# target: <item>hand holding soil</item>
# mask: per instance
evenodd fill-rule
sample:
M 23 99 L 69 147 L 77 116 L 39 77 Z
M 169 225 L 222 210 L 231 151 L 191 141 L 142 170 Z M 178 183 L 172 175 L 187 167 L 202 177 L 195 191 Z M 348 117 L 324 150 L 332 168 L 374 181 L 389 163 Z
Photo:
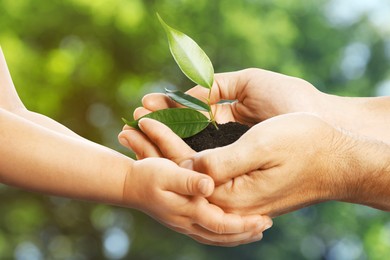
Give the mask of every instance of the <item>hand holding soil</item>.
M 129 143 L 128 147 L 144 157 L 154 157 L 163 156 L 176 162 L 180 166 L 210 175 L 216 183 L 215 192 L 207 199 L 212 203 L 221 207 L 224 211 L 239 214 L 261 214 L 273 217 L 317 203 L 330 200 L 346 201 L 389 210 L 390 206 L 388 201 L 389 193 L 386 187 L 390 180 L 389 171 L 384 162 L 390 160 L 390 147 L 374 140 L 362 138 L 349 132 L 337 129 L 312 114 L 294 113 L 274 117 L 253 127 L 236 142 L 227 146 L 196 153 L 168 128 L 160 123 L 150 119 L 144 119 L 140 122 L 143 133 L 133 130 L 124 130 L 119 137 L 126 139 Z
M 323 93 L 319 92 L 315 87 L 306 81 L 296 78 L 273 72 L 260 69 L 246 69 L 241 71 L 222 73 L 216 74 L 214 83 L 211 89 L 210 101 L 211 107 L 215 114 L 215 118 L 218 123 L 237 122 L 250 126 L 277 115 L 294 112 L 306 112 L 319 113 L 318 103 Z M 137 108 L 134 112 L 134 118 L 137 119 L 151 112 L 171 107 L 179 107 L 180 105 L 168 98 L 165 94 L 159 93 L 154 93 L 144 96 L 142 102 L 143 107 Z M 185 93 L 200 99 L 205 99 L 208 95 L 208 90 L 200 86 L 196 86 Z M 232 100 L 233 102 L 220 103 L 225 100 Z
M 210 101 L 217 122 L 239 122 L 254 126 L 236 142 L 221 148 L 204 151 L 197 154 L 180 139 L 165 127 L 151 120 L 140 120 L 143 133 L 125 127 L 119 138 L 128 142 L 127 146 L 135 152 L 138 158 L 155 157 L 166 157 L 185 167 L 209 174 L 217 184 L 215 191 L 208 199 L 230 212 L 266 214 L 275 216 L 326 200 L 338 200 L 367 205 L 386 210 L 390 210 L 388 190 L 384 187 L 389 184 L 389 146 L 384 143 L 390 142 L 389 122 L 386 118 L 389 110 L 389 98 L 351 98 L 328 95 L 317 90 L 306 81 L 259 69 L 250 69 L 236 72 L 216 74 Z M 143 106 L 134 112 L 135 119 L 154 110 L 178 106 L 162 94 L 149 94 L 143 98 Z M 198 98 L 204 97 L 207 91 L 198 86 L 186 92 Z M 237 100 L 232 103 L 219 103 L 224 99 Z M 290 114 L 295 112 L 308 112 L 312 114 Z
M 319 93 L 312 85 L 303 80 L 264 70 L 258 69 L 247 69 L 242 71 L 216 74 L 214 84 L 211 89 L 211 93 L 203 87 L 197 85 L 186 93 L 201 100 L 207 99 L 210 94 L 210 102 L 212 111 L 219 126 L 217 130 L 210 125 L 203 131 L 194 136 L 184 139 L 187 144 L 197 151 L 224 146 L 234 142 L 253 125 L 275 115 L 299 111 L 305 111 L 314 106 Z M 143 106 L 136 109 L 134 113 L 134 118 L 138 119 L 146 114 L 168 108 L 181 107 L 181 105 L 164 95 L 165 94 L 153 93 L 145 96 L 142 101 Z M 291 97 L 292 100 L 308 100 L 305 102 L 301 102 L 298 106 L 296 101 L 289 101 Z M 230 100 L 234 102 L 220 103 L 224 100 Z
M 344 97 L 327 94 L 319 91 L 310 83 L 301 79 L 261 69 L 246 69 L 241 71 L 216 74 L 210 98 L 210 103 L 217 123 L 236 122 L 251 126 L 272 117 L 288 113 L 300 112 L 313 113 L 333 126 L 342 128 L 360 135 L 372 137 L 390 144 L 390 121 L 388 117 L 390 109 L 390 97 Z M 150 112 L 166 108 L 180 106 L 161 93 L 153 93 L 145 96 L 142 101 L 143 106 L 136 109 L 133 114 L 136 119 Z M 208 91 L 197 85 L 186 93 L 201 99 L 207 96 Z M 224 100 L 234 100 L 234 102 L 220 103 Z
M 211 194 L 214 188 L 214 184 L 210 177 L 200 174 L 195 174 L 190 170 L 178 167 L 174 162 L 161 158 L 148 158 L 150 159 L 140 160 L 134 163 L 130 176 L 127 177 L 123 195 L 126 204 L 132 208 L 138 209 L 151 216 L 166 226 L 178 232 L 184 233 L 201 243 L 224 246 L 234 246 L 257 241 L 262 238 L 262 232 L 266 226 L 271 225 L 272 221 L 267 217 L 262 217 L 258 215 L 247 215 L 243 216 L 224 212 L 220 207 L 212 204 L 205 198 Z M 140 185 L 134 185 L 135 182 Z
M 377 178 L 381 178 L 388 184 L 390 179 L 388 175 L 383 179 L 382 175 L 388 173 L 381 160 L 390 158 L 390 150 L 388 146 L 373 140 L 365 139 L 346 131 L 337 129 L 317 117 L 310 114 L 295 113 L 274 117 L 253 127 L 234 144 L 214 150 L 208 150 L 193 157 L 189 168 L 199 172 L 203 172 L 212 176 L 218 186 L 212 196 L 208 198 L 211 202 L 221 206 L 224 210 L 238 214 L 264 214 L 274 217 L 320 202 L 332 200 L 344 201 L 389 209 L 388 193 L 385 189 L 385 185 L 378 183 Z

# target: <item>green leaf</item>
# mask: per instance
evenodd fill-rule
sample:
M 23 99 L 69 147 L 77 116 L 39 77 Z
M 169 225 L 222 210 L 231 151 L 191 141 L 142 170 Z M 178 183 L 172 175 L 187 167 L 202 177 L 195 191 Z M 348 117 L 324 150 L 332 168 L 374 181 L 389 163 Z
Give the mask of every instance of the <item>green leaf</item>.
M 157 12 L 157 16 L 165 31 L 168 39 L 170 50 L 176 62 L 182 71 L 188 78 L 194 82 L 199 85 L 210 89 L 212 87 L 214 79 L 214 70 L 211 61 L 205 53 L 199 46 L 196 42 L 189 37 L 183 33 L 171 27 L 165 23 Z
M 186 94 L 181 91 L 178 90 L 174 91 L 167 89 L 165 89 L 166 93 L 166 95 L 170 97 L 171 99 L 184 106 L 200 111 L 204 111 L 208 112 L 212 110 L 211 109 L 209 105 L 198 99 L 190 95 Z
M 137 120 L 131 121 L 128 120 L 124 118 L 122 118 L 122 121 L 127 125 L 133 128 L 139 129 L 138 125 L 138 121 Z
M 167 109 L 159 110 L 148 114 L 142 117 L 138 120 L 130 121 L 123 119 L 126 124 L 134 128 L 138 129 L 138 121 L 143 118 L 149 118 L 157 120 L 166 125 L 181 138 L 186 138 L 194 135 L 198 133 L 208 126 L 210 122 L 208 118 L 200 112 L 192 109 L 186 108 L 169 108 Z

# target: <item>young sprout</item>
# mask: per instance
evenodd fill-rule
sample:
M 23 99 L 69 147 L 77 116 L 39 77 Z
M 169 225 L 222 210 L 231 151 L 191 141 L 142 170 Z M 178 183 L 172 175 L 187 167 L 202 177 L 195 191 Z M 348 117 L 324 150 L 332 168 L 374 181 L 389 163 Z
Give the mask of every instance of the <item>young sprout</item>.
M 193 136 L 201 131 L 211 123 L 218 129 L 211 107 L 210 102 L 211 91 L 214 80 L 214 70 L 211 61 L 197 43 L 188 36 L 166 24 L 158 13 L 157 16 L 167 35 L 169 46 L 172 56 L 183 73 L 191 80 L 195 83 L 209 90 L 209 94 L 206 99 L 206 103 L 179 90 L 174 91 L 166 89 L 166 95 L 176 102 L 187 108 L 170 108 L 156 111 L 144 116 L 150 118 L 155 119 L 165 124 L 173 130 L 176 134 L 182 138 Z M 138 128 L 138 120 L 134 121 L 130 121 L 123 119 L 125 123 L 132 127 Z M 199 111 L 207 112 L 210 118 L 209 119 Z

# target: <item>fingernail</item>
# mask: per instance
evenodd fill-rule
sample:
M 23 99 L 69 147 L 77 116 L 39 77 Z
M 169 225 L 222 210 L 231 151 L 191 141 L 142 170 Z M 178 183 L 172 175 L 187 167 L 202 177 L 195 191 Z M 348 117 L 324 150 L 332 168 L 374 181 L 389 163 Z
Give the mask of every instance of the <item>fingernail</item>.
M 254 235 L 253 236 L 254 240 L 257 241 L 261 240 L 263 237 L 263 231 L 261 231 L 263 230 L 259 231 Z
M 207 194 L 208 196 L 212 187 L 211 186 L 211 182 L 207 179 L 201 179 L 198 184 L 198 187 L 201 193 L 206 196 Z
M 144 132 L 143 129 L 144 131 L 143 126 L 143 121 L 146 120 L 142 118 L 142 120 L 141 118 L 138 122 L 138 126 L 142 132 Z
M 264 228 L 264 231 L 272 227 L 272 223 L 267 223 Z
M 188 170 L 193 170 L 193 160 L 189 159 L 191 160 L 186 160 L 180 163 L 179 166 L 183 168 L 190 169 Z
M 120 144 L 126 147 L 130 147 L 130 145 L 127 139 L 122 137 L 120 138 L 119 139 Z

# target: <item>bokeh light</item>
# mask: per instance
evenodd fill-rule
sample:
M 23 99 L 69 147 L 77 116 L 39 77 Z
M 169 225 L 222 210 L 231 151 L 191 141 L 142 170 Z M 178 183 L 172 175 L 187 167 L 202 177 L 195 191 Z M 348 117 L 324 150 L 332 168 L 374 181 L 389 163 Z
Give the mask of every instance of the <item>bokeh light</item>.
M 27 108 L 55 119 L 82 136 L 130 156 L 134 155 L 118 143 L 117 136 L 123 125 L 121 117 L 131 118 L 133 110 L 140 105 L 143 95 L 150 92 L 162 92 L 164 88 L 189 89 L 193 84 L 183 76 L 170 55 L 165 36 L 154 14 L 158 11 L 167 22 L 193 37 L 210 57 L 217 73 L 255 67 L 271 70 L 306 79 L 323 92 L 345 96 L 365 96 L 390 95 L 390 2 L 386 0 L 320 0 L 316 1 L 292 0 L 259 1 L 251 0 L 234 1 L 148 0 L 74 0 L 54 1 L 32 0 L 2 0 L 0 4 L 0 44 L 5 55 L 17 90 Z M 390 218 L 388 213 L 362 206 L 336 202 L 328 202 L 306 208 L 274 219 L 274 227 L 266 231 L 262 242 L 230 248 L 205 246 L 185 236 L 170 230 L 139 211 L 112 206 L 47 196 L 0 185 L 0 213 L 0 259 L 197 259 L 246 259 L 382 259 L 390 254 Z

